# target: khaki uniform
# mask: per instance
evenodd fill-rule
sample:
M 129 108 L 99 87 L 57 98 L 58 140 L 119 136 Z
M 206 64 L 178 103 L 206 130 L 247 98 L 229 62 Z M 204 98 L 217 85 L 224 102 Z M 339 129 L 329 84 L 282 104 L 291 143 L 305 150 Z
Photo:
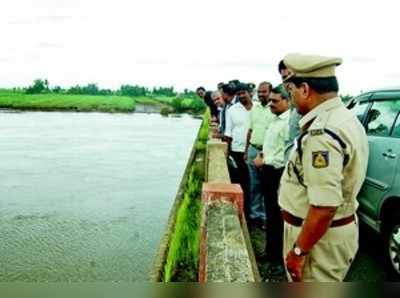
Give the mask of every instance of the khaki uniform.
M 358 120 L 343 104 L 340 98 L 336 97 L 328 100 L 319 105 L 303 117 L 299 123 L 302 132 L 290 154 L 281 182 L 279 197 L 279 204 L 282 209 L 297 217 L 305 219 L 310 206 L 338 207 L 333 220 L 345 218 L 355 214 L 358 205 L 356 197 L 366 176 L 368 156 L 368 143 L 364 129 Z M 354 221 L 346 225 L 329 228 L 326 233 L 315 245 L 306 257 L 306 264 L 304 270 L 304 281 L 343 281 L 358 249 L 358 223 Z M 292 249 L 301 229 L 285 222 L 284 233 L 284 257 Z

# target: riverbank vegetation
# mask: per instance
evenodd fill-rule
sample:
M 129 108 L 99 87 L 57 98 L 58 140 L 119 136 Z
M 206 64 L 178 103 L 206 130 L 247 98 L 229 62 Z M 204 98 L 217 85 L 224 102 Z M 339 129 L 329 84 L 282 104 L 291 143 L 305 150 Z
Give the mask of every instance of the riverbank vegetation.
M 78 85 L 68 88 L 62 88 L 58 86 L 50 86 L 49 81 L 39 79 L 34 81 L 32 85 L 26 88 L 0 89 L 0 108 L 7 109 L 53 111 L 57 110 L 66 111 L 86 111 L 113 112 L 134 112 L 137 104 L 146 105 L 159 106 L 159 110 L 163 110 L 165 115 L 172 113 L 185 113 L 200 114 L 204 113 L 206 107 L 203 101 L 196 96 L 194 92 L 186 89 L 180 93 L 176 92 L 173 87 L 155 87 L 151 89 L 143 86 L 135 85 L 122 85 L 118 90 L 104 89 L 98 87 L 97 84 L 90 84 L 82 86 Z
M 198 281 L 200 238 L 201 200 L 201 188 L 205 178 L 204 174 L 204 170 L 205 149 L 208 136 L 210 114 L 206 113 L 195 145 L 196 151 L 194 161 L 190 170 L 187 184 L 186 184 L 183 196 L 183 200 L 177 212 L 175 226 L 171 235 L 168 253 L 163 274 L 163 281 L 168 282 L 172 281 L 187 282 L 194 282 Z

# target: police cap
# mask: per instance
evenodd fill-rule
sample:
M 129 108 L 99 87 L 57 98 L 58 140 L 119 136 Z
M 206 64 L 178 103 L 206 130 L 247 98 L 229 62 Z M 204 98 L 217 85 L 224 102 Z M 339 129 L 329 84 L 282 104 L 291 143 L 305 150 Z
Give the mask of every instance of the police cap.
M 342 59 L 338 57 L 330 57 L 314 55 L 306 55 L 294 53 L 285 56 L 284 60 L 284 64 L 294 73 L 287 78 L 286 77 L 285 81 L 293 77 L 293 76 L 303 78 L 321 78 L 334 77 L 336 67 L 342 63 Z

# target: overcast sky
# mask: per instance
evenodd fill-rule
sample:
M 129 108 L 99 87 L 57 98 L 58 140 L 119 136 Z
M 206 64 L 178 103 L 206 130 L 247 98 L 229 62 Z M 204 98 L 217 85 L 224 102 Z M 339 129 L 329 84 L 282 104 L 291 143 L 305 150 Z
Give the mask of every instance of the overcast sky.
M 356 94 L 371 88 L 400 85 L 400 73 L 399 8 L 395 1 L 384 0 L 376 1 L 306 0 L 286 1 L 248 0 L 244 1 L 226 0 L 145 0 L 141 1 L 129 0 L 0 0 L 0 87 L 28 86 L 35 78 L 48 78 L 51 84 L 66 87 L 76 84 L 98 83 L 100 87 L 117 88 L 122 84 L 139 84 L 147 86 L 172 85 L 180 90 L 203 85 L 210 89 L 214 89 L 218 82 L 238 79 L 257 83 L 265 79 L 278 84 L 277 62 L 287 53 L 294 52 L 341 56 L 345 63 L 337 71 L 342 93 Z

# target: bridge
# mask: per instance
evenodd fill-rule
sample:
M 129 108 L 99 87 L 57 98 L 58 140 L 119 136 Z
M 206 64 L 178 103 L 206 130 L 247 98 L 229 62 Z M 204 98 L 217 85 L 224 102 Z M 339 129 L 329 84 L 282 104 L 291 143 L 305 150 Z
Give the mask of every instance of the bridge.
M 169 216 L 168 222 L 150 273 L 149 280 L 155 282 L 169 282 L 173 281 L 190 282 L 260 282 L 261 278 L 255 257 L 256 247 L 253 234 L 251 238 L 243 212 L 243 193 L 239 185 L 232 184 L 230 180 L 226 161 L 227 151 L 227 145 L 219 140 L 212 137 L 212 132 L 215 127 L 210 126 L 208 114 L 206 114 L 191 152 L 190 157 Z M 360 250 L 345 281 L 385 281 L 387 277 L 380 260 L 381 253 L 378 247 L 369 244 L 378 240 L 371 234 L 361 228 Z
M 252 246 L 250 237 L 243 211 L 243 192 L 239 185 L 231 183 L 226 162 L 227 150 L 227 145 L 219 140 L 212 138 L 212 128 L 209 124 L 209 118 L 207 115 L 203 120 L 198 136 L 195 142 L 168 221 L 167 227 L 159 248 L 150 277 L 150 281 L 166 281 L 231 282 L 255 282 L 261 280 Z

